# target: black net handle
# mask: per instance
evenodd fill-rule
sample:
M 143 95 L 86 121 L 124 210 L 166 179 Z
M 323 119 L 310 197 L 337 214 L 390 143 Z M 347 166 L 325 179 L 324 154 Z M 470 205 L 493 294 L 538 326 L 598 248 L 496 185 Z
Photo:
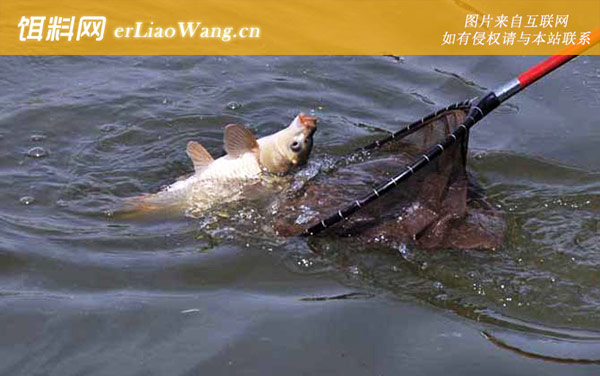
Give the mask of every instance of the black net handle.
M 473 106 L 470 100 L 451 105 L 427 116 L 384 139 L 376 141 L 360 150 L 367 150 L 374 149 L 397 138 L 403 137 L 419 129 L 429 120 L 447 111 L 457 109 L 465 109 L 470 106 L 469 113 L 462 123 L 442 142 L 432 147 L 424 154 L 416 159 L 397 175 L 376 187 L 371 193 L 357 200 L 317 223 L 304 230 L 302 236 L 313 236 L 349 217 L 360 209 L 381 197 L 437 158 L 449 147 L 460 140 L 468 134 L 469 129 L 501 103 L 494 92 L 490 92 Z

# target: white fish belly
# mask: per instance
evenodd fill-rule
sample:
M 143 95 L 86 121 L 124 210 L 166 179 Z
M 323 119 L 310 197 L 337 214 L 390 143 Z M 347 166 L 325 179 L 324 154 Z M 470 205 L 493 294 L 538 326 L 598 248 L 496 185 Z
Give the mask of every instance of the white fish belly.
M 206 210 L 217 204 L 236 201 L 241 198 L 245 187 L 259 181 L 262 173 L 259 163 L 253 154 L 248 153 L 236 158 L 226 156 L 216 160 L 199 173 L 194 174 L 186 179 L 174 183 L 162 191 L 157 193 L 154 198 L 159 204 L 184 208 L 188 212 L 198 212 Z
M 261 169 L 255 155 L 251 153 L 247 153 L 237 158 L 233 158 L 229 156 L 225 156 L 218 159 L 211 163 L 207 168 L 196 174 L 200 180 L 209 180 L 214 179 L 218 180 L 225 179 L 251 179 L 258 178 L 261 173 Z

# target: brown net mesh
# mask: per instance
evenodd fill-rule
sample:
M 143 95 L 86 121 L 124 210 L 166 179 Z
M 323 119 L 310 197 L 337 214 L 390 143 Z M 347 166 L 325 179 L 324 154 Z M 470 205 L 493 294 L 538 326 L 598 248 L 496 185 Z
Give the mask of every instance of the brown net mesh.
M 328 234 L 356 237 L 368 242 L 410 242 L 426 248 L 448 247 L 453 248 L 493 248 L 497 246 L 501 237 L 491 224 L 484 223 L 490 218 L 498 218 L 481 199 L 473 200 L 473 189 L 466 171 L 466 159 L 468 144 L 468 134 L 449 147 L 436 159 L 385 195 L 357 211 L 354 215 L 327 229 Z M 297 193 L 283 200 L 275 227 L 281 235 L 299 234 L 305 228 L 334 213 L 346 205 L 370 193 L 380 183 L 394 176 L 432 147 L 442 142 L 462 123 L 468 109 L 457 109 L 444 112 L 413 127 L 414 132 L 401 138 L 397 138 L 369 152 L 361 158 L 347 158 L 338 168 L 318 176 Z

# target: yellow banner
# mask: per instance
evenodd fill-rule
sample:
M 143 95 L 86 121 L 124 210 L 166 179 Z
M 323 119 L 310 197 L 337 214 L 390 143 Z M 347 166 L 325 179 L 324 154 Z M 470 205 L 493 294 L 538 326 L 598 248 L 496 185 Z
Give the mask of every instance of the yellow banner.
M 86 0 L 0 0 L 0 54 L 316 54 L 395 54 L 412 55 L 553 54 L 568 46 L 588 44 L 590 32 L 600 25 L 600 0 L 324 0 Z M 600 54 L 600 45 L 588 50 L 587 54 Z

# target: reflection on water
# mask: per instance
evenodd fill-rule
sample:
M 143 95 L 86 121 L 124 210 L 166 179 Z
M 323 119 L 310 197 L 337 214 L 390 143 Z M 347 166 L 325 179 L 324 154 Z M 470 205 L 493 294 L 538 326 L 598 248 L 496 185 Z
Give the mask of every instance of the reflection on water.
M 179 218 L 127 221 L 110 216 L 118 199 L 156 190 L 193 170 L 184 150 L 188 140 L 199 140 L 214 156 L 222 153 L 222 126 L 234 122 L 246 124 L 260 136 L 273 133 L 300 110 L 313 113 L 321 119 L 312 162 L 291 181 L 298 184 L 329 168 L 336 158 L 443 105 L 473 97 L 511 77 L 538 59 L 505 57 L 191 57 L 5 57 L 0 60 L 0 198 L 0 314 L 3 318 L 4 374 L 29 374 L 35 369 L 107 371 L 123 374 L 133 366 L 115 353 L 131 354 L 132 349 L 146 348 L 176 357 L 182 363 L 162 363 L 164 372 L 191 371 L 200 365 L 222 372 L 233 353 L 240 357 L 268 349 L 275 337 L 285 342 L 286 355 L 299 353 L 292 343 L 311 342 L 322 355 L 341 347 L 360 355 L 362 346 L 383 348 L 384 343 L 405 347 L 408 336 L 387 337 L 379 322 L 404 328 L 408 317 L 437 323 L 421 332 L 422 339 L 437 336 L 436 325 L 456 326 L 459 333 L 468 333 L 471 324 L 454 324 L 444 314 L 454 311 L 508 345 L 546 356 L 589 360 L 597 354 L 600 300 L 599 266 L 600 154 L 596 147 L 600 139 L 598 118 L 600 74 L 597 57 L 583 57 L 515 99 L 477 126 L 472 134 L 470 166 L 493 204 L 506 214 L 507 230 L 504 248 L 488 253 L 469 251 L 422 251 L 405 246 L 372 248 L 330 237 L 307 240 L 277 238 L 270 228 L 268 199 L 221 208 L 197 219 Z M 337 338 L 330 322 L 367 325 L 372 336 Z M 397 297 L 443 308 L 417 313 L 397 302 Z M 290 317 L 314 329 L 306 339 L 284 323 Z M 369 367 L 387 374 L 399 364 L 376 358 Z M 191 364 L 179 345 L 197 343 L 198 358 Z M 106 368 L 90 361 L 92 352 L 102 359 L 117 358 L 123 363 Z M 334 346 L 312 343 L 310 338 L 333 338 Z M 333 369 L 350 364 L 346 358 L 330 359 Z M 298 355 L 297 372 L 309 360 Z M 434 353 L 436 342 L 422 347 Z M 30 345 L 9 351 L 17 342 Z M 237 343 L 232 354 L 228 344 Z

